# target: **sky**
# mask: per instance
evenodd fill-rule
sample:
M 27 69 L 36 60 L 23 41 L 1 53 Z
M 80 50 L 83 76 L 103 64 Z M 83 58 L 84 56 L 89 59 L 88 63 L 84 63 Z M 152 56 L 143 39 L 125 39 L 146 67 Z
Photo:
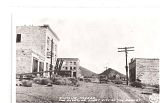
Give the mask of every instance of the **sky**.
M 15 9 L 12 15 L 12 21 L 14 25 L 38 25 L 49 24 L 54 32 L 57 34 L 60 39 L 58 43 L 58 57 L 76 58 L 80 58 L 80 65 L 94 72 L 99 73 L 103 72 L 106 68 L 104 67 L 112 68 L 124 74 L 125 74 L 125 54 L 122 52 L 117 52 L 119 47 L 135 47 L 133 51 L 129 52 L 128 57 L 128 62 L 132 58 L 160 58 L 160 17 L 159 13 L 160 9 L 156 8 L 21 8 L 19 9 Z

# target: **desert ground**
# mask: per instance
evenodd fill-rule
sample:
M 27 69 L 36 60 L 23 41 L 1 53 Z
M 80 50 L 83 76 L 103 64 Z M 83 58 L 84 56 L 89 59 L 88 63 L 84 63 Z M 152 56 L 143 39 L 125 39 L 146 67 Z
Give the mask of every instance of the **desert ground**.
M 33 83 L 32 87 L 17 86 L 16 89 L 16 103 L 71 103 L 78 103 L 76 102 L 83 103 L 150 103 L 150 96 L 152 96 L 153 94 L 152 95 L 145 94 L 144 92 L 151 92 L 147 89 L 137 88 L 120 84 L 107 83 L 107 84 L 101 83 L 103 84 L 97 83 L 92 83 L 80 82 L 80 86 L 76 87 L 77 86 L 59 85 L 53 85 L 52 87 L 48 87 L 44 85 L 35 84 Z M 153 97 L 157 96 L 158 99 L 158 94 L 154 94 L 154 95 Z

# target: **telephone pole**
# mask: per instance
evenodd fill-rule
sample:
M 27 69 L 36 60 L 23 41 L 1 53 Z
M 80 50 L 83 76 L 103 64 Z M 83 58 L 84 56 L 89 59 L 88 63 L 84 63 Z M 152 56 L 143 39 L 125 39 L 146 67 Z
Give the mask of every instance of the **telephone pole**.
M 52 65 L 53 53 L 53 38 L 51 41 L 51 52 L 50 56 L 51 54 L 50 66 L 50 77 L 51 79 L 53 65 Z
M 133 48 L 135 47 L 126 47 L 122 48 L 118 48 L 118 52 L 125 52 L 126 62 L 126 67 L 125 65 L 126 71 L 126 79 L 127 79 L 126 83 L 128 86 L 128 65 L 127 61 L 128 51 L 134 51 Z

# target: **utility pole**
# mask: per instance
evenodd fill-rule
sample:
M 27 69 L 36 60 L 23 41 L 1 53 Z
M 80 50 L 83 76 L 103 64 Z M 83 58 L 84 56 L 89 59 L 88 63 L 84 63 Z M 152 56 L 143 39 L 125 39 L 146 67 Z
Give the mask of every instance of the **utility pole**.
M 58 67 L 59 63 L 59 59 L 57 59 L 56 62 L 56 64 L 54 68 L 54 74 L 57 74 Z
M 126 47 L 122 48 L 118 48 L 118 52 L 125 52 L 126 62 L 126 67 L 125 65 L 126 71 L 126 79 L 127 79 L 126 83 L 128 86 L 128 65 L 127 61 L 128 51 L 134 51 L 133 48 L 135 47 Z
M 107 71 L 108 67 L 107 66 L 103 68 L 105 68 Z
M 51 52 L 50 56 L 51 54 L 50 66 L 50 77 L 51 79 L 53 65 L 52 65 L 53 53 L 53 38 L 51 41 Z

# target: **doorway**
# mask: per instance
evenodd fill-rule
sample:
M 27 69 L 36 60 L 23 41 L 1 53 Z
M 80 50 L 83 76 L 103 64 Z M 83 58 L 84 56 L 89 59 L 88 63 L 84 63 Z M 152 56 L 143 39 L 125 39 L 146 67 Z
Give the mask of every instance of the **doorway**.
M 32 71 L 33 72 L 38 72 L 38 59 L 34 58 L 33 58 Z
M 73 77 L 76 77 L 76 72 L 73 72 Z

